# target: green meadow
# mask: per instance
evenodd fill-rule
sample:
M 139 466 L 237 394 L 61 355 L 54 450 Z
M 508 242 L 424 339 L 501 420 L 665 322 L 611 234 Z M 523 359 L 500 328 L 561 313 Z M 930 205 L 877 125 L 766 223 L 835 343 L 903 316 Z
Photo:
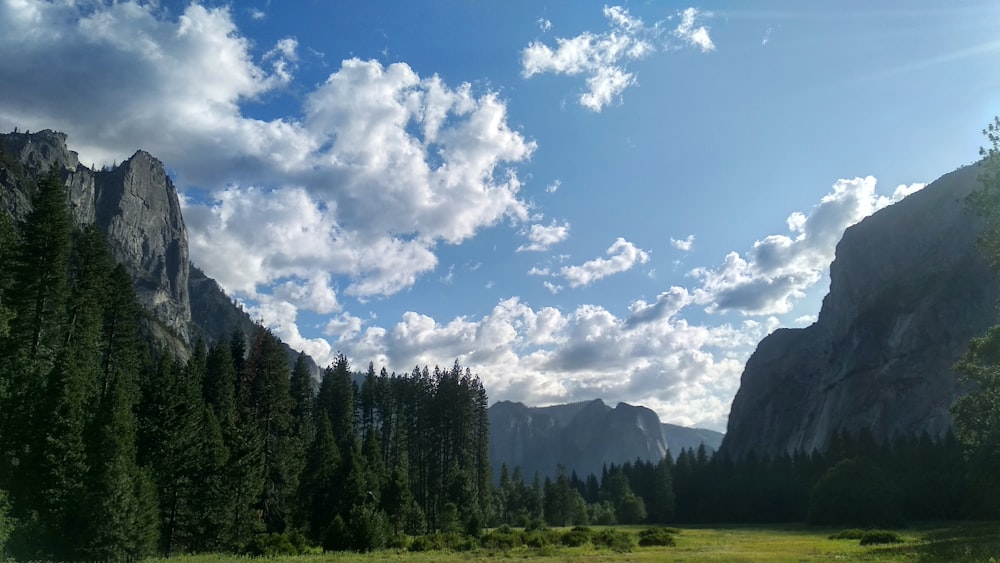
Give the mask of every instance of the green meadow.
M 1000 523 L 949 523 L 937 525 L 927 525 L 892 531 L 901 542 L 886 544 L 862 545 L 859 539 L 831 539 L 844 530 L 798 526 L 724 527 L 691 527 L 680 529 L 674 534 L 675 546 L 635 547 L 627 552 L 588 544 L 571 548 L 557 543 L 535 547 L 520 546 L 508 549 L 493 549 L 465 546 L 460 550 L 441 550 L 418 552 L 403 550 L 385 550 L 369 553 L 340 553 L 271 557 L 273 561 L 302 562 L 368 562 L 381 561 L 416 562 L 523 561 L 529 560 L 583 562 L 725 561 L 1000 561 Z M 169 558 L 172 563 L 198 563 L 247 561 L 246 557 L 207 554 Z M 647 527 L 614 527 L 635 536 Z M 569 529 L 555 529 L 548 532 L 555 536 Z M 593 527 L 595 533 L 605 528 Z

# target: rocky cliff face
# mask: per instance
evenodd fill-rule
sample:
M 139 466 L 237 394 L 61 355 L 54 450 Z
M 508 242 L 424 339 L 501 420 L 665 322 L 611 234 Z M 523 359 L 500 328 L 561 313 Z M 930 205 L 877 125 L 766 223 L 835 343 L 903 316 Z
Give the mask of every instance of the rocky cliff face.
M 831 267 L 831 285 L 816 324 L 804 329 L 780 329 L 764 339 L 747 363 L 732 409 L 722 451 L 736 457 L 820 449 L 835 430 L 868 431 L 882 441 L 896 434 L 942 436 L 951 428 L 949 406 L 962 391 L 950 367 L 965 353 L 969 340 L 997 322 L 998 282 L 974 246 L 982 223 L 964 209 L 964 197 L 978 186 L 976 167 L 966 167 L 944 176 L 927 187 L 848 229 L 837 247 L 836 258 Z
M 94 170 L 80 164 L 77 154 L 68 148 L 66 134 L 47 130 L 41 132 L 0 134 L 0 211 L 6 210 L 20 221 L 27 216 L 36 179 L 54 167 L 59 169 L 67 187 L 67 195 L 73 219 L 78 226 L 97 224 L 105 231 L 113 257 L 130 271 L 140 304 L 156 318 L 143 329 L 161 345 L 183 360 L 199 337 L 211 343 L 228 338 L 237 324 L 249 335 L 254 325 L 248 314 L 231 302 L 216 282 L 190 265 L 187 234 L 176 190 L 160 161 L 142 150 L 112 169 Z M 290 367 L 298 353 L 285 345 Z M 320 370 L 309 360 L 316 380 Z
M 139 151 L 112 170 L 92 170 L 80 164 L 76 153 L 67 148 L 65 134 L 46 130 L 34 134 L 16 133 L 0 135 L 0 143 L 9 160 L 0 178 L 0 203 L 18 219 L 23 219 L 30 209 L 30 192 L 36 178 L 54 167 L 60 170 L 66 184 L 72 217 L 78 225 L 97 224 L 105 230 L 113 257 L 127 267 L 134 281 L 140 303 L 184 344 L 190 344 L 191 311 L 188 296 L 188 256 L 187 235 L 176 191 L 161 162 L 145 152 Z
M 600 474 L 604 465 L 642 459 L 656 462 L 663 458 L 669 448 L 675 455 L 683 448 L 695 448 L 703 442 L 712 451 L 720 444 L 722 435 L 708 430 L 692 429 L 662 424 L 654 412 L 644 407 L 619 403 L 614 409 L 599 400 L 546 407 L 531 408 L 519 403 L 505 401 L 496 403 L 489 410 L 490 432 L 490 457 L 495 477 L 499 476 L 501 464 L 506 463 L 510 468 L 520 466 L 525 479 L 530 480 L 536 471 L 543 476 L 554 476 L 559 465 L 582 476 L 592 473 Z

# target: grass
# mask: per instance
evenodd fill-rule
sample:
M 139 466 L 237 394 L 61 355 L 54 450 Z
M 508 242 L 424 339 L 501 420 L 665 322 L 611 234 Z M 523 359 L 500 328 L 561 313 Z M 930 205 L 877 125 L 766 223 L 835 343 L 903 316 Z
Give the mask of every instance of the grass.
M 588 544 L 577 548 L 554 544 L 536 548 L 522 547 L 492 550 L 480 549 L 468 552 L 430 552 L 420 553 L 385 551 L 368 554 L 341 553 L 277 558 L 271 560 L 290 563 L 355 562 L 440 562 L 513 561 L 534 560 L 580 562 L 739 561 L 1000 561 L 1000 523 L 941 524 L 894 531 L 903 542 L 898 544 L 861 546 L 858 539 L 831 539 L 843 530 L 800 526 L 720 527 L 685 528 L 675 535 L 676 546 L 670 547 L 636 547 L 630 552 L 622 553 Z M 167 563 L 246 562 L 247 558 L 223 555 L 197 555 L 158 560 Z M 638 535 L 646 526 L 620 527 L 616 530 Z M 596 534 L 604 527 L 592 527 Z

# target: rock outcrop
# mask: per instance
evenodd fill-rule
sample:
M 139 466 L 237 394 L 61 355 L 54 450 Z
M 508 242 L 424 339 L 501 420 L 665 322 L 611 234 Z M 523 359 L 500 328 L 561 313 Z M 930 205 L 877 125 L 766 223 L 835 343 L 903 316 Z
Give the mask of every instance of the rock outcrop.
M 0 204 L 17 219 L 23 219 L 30 210 L 30 193 L 35 179 L 54 167 L 59 170 L 67 187 L 69 205 L 74 222 L 79 226 L 97 224 L 105 231 L 113 257 L 128 268 L 136 287 L 137 296 L 141 304 L 156 317 L 166 330 L 186 345 L 191 343 L 191 314 L 188 296 L 188 273 L 189 265 L 187 235 L 176 191 L 161 162 L 144 151 L 138 151 L 129 159 L 110 170 L 93 170 L 80 164 L 76 153 L 67 148 L 65 134 L 46 130 L 34 134 L 18 133 L 0 135 L 0 144 L 7 160 L 0 175 Z
M 639 459 L 657 462 L 665 456 L 669 448 L 675 456 L 683 448 L 696 448 L 703 443 L 712 451 L 720 445 L 722 434 L 708 430 L 685 428 L 661 423 L 656 413 L 644 407 L 620 403 L 614 409 L 598 400 L 546 407 L 528 407 L 521 403 L 500 401 L 489 408 L 490 436 L 490 457 L 495 477 L 499 476 L 501 464 L 506 463 L 510 468 L 520 466 L 525 479 L 531 479 L 536 471 L 542 476 L 555 476 L 560 464 L 567 472 L 576 471 L 580 477 L 592 473 L 600 474 L 605 464 L 631 462 Z
M 729 418 L 728 429 L 721 451 L 738 459 L 754 451 L 758 456 L 823 449 L 834 430 L 869 431 L 878 440 L 886 440 L 897 434 L 941 437 L 951 429 L 950 404 L 963 392 L 950 368 L 966 352 L 969 340 L 998 322 L 997 300 L 1000 295 L 996 279 L 974 244 L 983 226 L 979 219 L 965 210 L 964 198 L 978 186 L 976 166 L 968 166 L 946 175 L 909 197 L 876 213 L 845 231 L 830 270 L 831 285 L 816 323 L 804 329 L 779 329 L 764 339 L 748 361 Z
M 142 329 L 161 346 L 180 359 L 185 360 L 199 337 L 211 344 L 229 338 L 237 324 L 249 335 L 255 326 L 249 315 L 229 299 L 217 283 L 192 266 L 189 259 L 187 232 L 176 190 L 162 163 L 150 154 L 141 150 L 125 161 L 109 169 L 94 170 L 80 164 L 77 153 L 68 149 L 66 134 L 46 130 L 33 133 L 0 134 L 0 211 L 5 210 L 21 221 L 29 214 L 31 194 L 37 179 L 55 167 L 64 179 L 73 220 L 79 226 L 96 224 L 105 231 L 113 257 L 129 270 L 141 305 L 153 315 Z M 299 352 L 285 345 L 290 367 Z M 310 366 L 316 380 L 320 371 L 310 358 Z

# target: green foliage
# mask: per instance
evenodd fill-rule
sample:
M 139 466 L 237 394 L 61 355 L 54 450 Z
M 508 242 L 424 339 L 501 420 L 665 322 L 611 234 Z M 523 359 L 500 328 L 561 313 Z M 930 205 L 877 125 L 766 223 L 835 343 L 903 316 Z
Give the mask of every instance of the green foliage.
M 563 533 L 560 538 L 560 542 L 564 545 L 570 547 L 577 547 L 585 545 L 591 542 L 593 532 L 589 528 L 578 526 Z
M 970 514 L 980 517 L 994 517 L 1000 514 L 1000 478 L 996 470 L 1000 461 L 1000 324 L 989 329 L 984 337 L 973 339 L 965 356 L 955 367 L 963 384 L 971 388 L 971 392 L 957 400 L 952 407 L 958 437 L 964 449 L 968 462 L 970 488 L 976 493 L 967 499 L 967 509 Z
M 482 535 L 480 539 L 480 544 L 485 548 L 491 550 L 509 550 L 524 544 L 524 536 L 523 532 L 515 531 L 508 526 L 503 529 L 499 528 Z
M 864 533 L 860 539 L 860 545 L 873 545 L 884 544 L 901 543 L 904 541 L 897 532 L 881 530 L 869 530 Z
M 603 547 L 620 553 L 631 552 L 635 547 L 637 542 L 636 538 L 633 534 L 623 531 L 616 530 L 611 528 L 607 528 L 594 533 L 591 537 L 591 541 L 595 547 Z
M 677 532 L 673 529 L 669 528 L 649 528 L 639 532 L 638 537 L 638 544 L 643 547 L 654 546 L 676 546 L 676 540 L 674 536 Z
M 8 496 L 4 490 L 0 489 L 0 558 L 5 552 L 5 547 L 15 527 L 15 522 L 10 513 L 11 508 Z
M 984 255 L 995 268 L 1000 267 L 1000 117 L 996 117 L 982 132 L 988 142 L 988 147 L 980 147 L 979 180 L 983 186 L 969 195 L 966 200 L 967 207 L 983 219 L 985 226 L 978 242 Z
M 291 556 L 298 555 L 299 551 L 292 542 L 289 537 L 283 534 L 273 533 L 257 534 L 246 547 L 245 552 L 248 555 L 258 557 L 272 558 L 282 556 Z
M 863 526 L 872 526 L 898 524 L 900 519 L 893 485 L 883 470 L 872 461 L 866 458 L 854 458 L 842 461 L 828 470 L 817 483 L 811 494 L 807 520 L 810 524 L 831 525 L 853 524 Z
M 849 528 L 841 531 L 835 534 L 830 535 L 828 539 L 833 539 L 837 540 L 841 539 L 854 540 L 859 540 L 863 537 L 866 532 L 866 530 L 855 528 Z

